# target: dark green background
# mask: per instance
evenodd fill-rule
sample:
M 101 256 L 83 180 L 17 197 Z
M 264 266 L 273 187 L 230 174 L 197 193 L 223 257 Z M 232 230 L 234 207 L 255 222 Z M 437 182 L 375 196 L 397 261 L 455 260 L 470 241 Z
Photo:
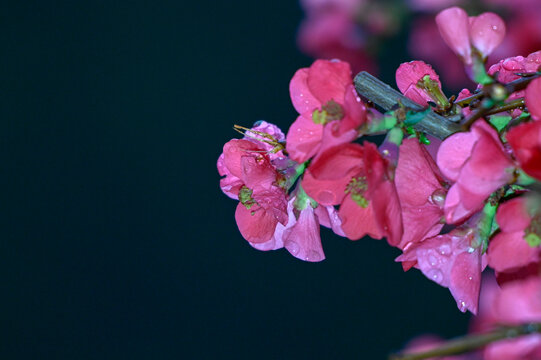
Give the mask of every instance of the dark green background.
M 220 193 L 215 163 L 224 143 L 236 135 L 230 127 L 235 123 L 248 126 L 260 118 L 276 123 L 286 130 L 296 114 L 289 100 L 288 83 L 295 70 L 312 62 L 296 50 L 294 34 L 303 15 L 295 0 L 279 1 L 236 1 L 184 2 L 178 1 L 54 1 L 15 2 L 0 7 L 2 176 L 0 258 L 1 301 L 0 320 L 0 359 L 214 358 L 219 359 L 335 358 L 383 359 L 389 352 L 399 350 L 412 336 L 429 331 L 452 337 L 466 331 L 468 316 L 459 313 L 448 291 L 427 280 L 416 269 L 404 274 L 400 265 L 392 260 L 400 253 L 382 241 L 364 239 L 355 243 L 322 231 L 326 261 L 314 264 L 297 261 L 284 250 L 267 253 L 254 250 L 241 238 L 234 221 L 235 202 Z M 400 48 L 388 61 L 390 66 L 398 65 Z

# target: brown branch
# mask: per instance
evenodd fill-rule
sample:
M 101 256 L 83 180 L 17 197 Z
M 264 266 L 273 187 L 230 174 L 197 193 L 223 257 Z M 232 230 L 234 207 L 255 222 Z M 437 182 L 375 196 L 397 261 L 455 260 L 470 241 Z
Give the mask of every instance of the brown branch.
M 423 107 L 404 96 L 399 92 L 380 80 L 366 72 L 361 72 L 354 78 L 355 87 L 358 93 L 365 98 L 387 111 L 391 110 L 399 103 L 414 111 L 424 111 Z M 459 125 L 432 111 L 430 111 L 422 120 L 413 126 L 418 131 L 426 133 L 441 139 L 443 139 L 461 130 Z
M 525 89 L 530 82 L 537 78 L 541 76 L 541 73 L 533 73 L 529 75 L 513 81 L 503 85 L 505 89 L 508 94 L 512 94 L 513 92 Z M 476 100 L 480 100 L 488 94 L 488 89 L 493 85 L 491 85 L 482 89 L 478 92 L 470 96 L 454 102 L 456 104 L 461 106 L 468 105 L 472 102 Z

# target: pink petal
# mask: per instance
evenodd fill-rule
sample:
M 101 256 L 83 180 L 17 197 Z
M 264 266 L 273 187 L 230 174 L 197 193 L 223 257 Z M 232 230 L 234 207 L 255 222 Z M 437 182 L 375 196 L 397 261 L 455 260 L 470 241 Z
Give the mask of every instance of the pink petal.
M 321 103 L 311 92 L 308 87 L 307 82 L 307 78 L 309 74 L 309 68 L 302 68 L 296 72 L 291 80 L 289 85 L 290 95 L 293 105 L 299 114 L 308 113 L 312 113 L 316 109 L 321 107 Z
M 339 215 L 342 220 L 342 229 L 347 238 L 351 240 L 357 240 L 367 235 L 375 239 L 380 239 L 383 235 L 375 219 L 372 204 L 369 204 L 365 209 L 352 200 L 350 195 L 347 195 L 341 205 L 339 211 Z
M 363 144 L 365 149 L 364 156 L 364 163 L 366 167 L 366 178 L 368 188 L 367 193 L 367 198 L 373 207 L 374 213 L 376 220 L 388 242 L 392 246 L 397 246 L 402 238 L 403 230 L 400 203 L 394 183 L 390 180 L 391 176 L 388 163 L 379 152 L 375 144 L 365 141 Z
M 397 261 L 412 261 L 416 258 L 419 268 L 427 278 L 445 287 L 449 288 L 461 311 L 469 310 L 475 314 L 477 310 L 480 285 L 481 263 L 481 255 L 480 248 L 474 249 L 470 247 L 472 236 L 471 232 L 463 234 L 463 230 L 453 230 L 451 233 L 434 237 L 412 246 L 405 250 L 404 255 L 398 258 Z
M 399 149 L 399 159 L 395 174 L 395 182 L 400 199 L 401 204 L 406 204 L 409 206 L 421 206 L 432 200 L 431 197 L 436 190 L 443 190 L 442 181 L 442 175 L 437 167 L 435 162 L 426 149 L 426 148 L 420 145 L 418 139 L 414 138 L 404 140 Z
M 247 187 L 257 192 L 257 188 L 270 189 L 276 180 L 277 174 L 270 162 L 261 160 L 253 156 L 242 156 L 241 161 L 242 176 L 241 178 Z
M 528 212 L 527 203 L 527 198 L 523 197 L 518 197 L 505 202 L 499 205 L 496 216 L 496 220 L 501 230 L 505 232 L 521 232 L 529 226 L 531 221 L 531 218 Z
M 305 162 L 316 154 L 319 150 L 321 144 L 323 133 L 323 125 L 314 123 L 311 117 L 311 114 L 306 113 L 299 116 L 295 122 L 291 126 L 287 134 L 286 147 L 289 157 L 299 163 Z
M 366 108 L 364 104 L 357 93 L 353 84 L 349 84 L 346 88 L 344 108 L 345 112 L 345 118 L 342 119 L 339 124 L 339 131 L 341 134 L 349 131 L 353 129 L 357 130 L 367 121 L 367 117 Z
M 422 80 L 428 74 L 432 80 L 439 82 L 439 77 L 431 66 L 422 61 L 409 61 L 411 62 L 401 64 L 396 71 L 396 82 L 399 89 L 404 95 L 421 105 L 426 105 L 428 101 L 433 101 L 429 94 L 417 87 L 417 83 Z
M 285 248 L 295 257 L 305 261 L 316 262 L 324 260 L 325 256 L 321 244 L 319 225 L 316 219 L 313 209 L 309 203 L 304 210 L 302 210 L 295 225 L 284 231 L 283 239 Z
M 242 178 L 243 174 L 242 171 L 241 158 L 244 156 L 255 156 L 259 155 L 263 158 L 265 157 L 264 153 L 260 153 L 263 149 L 256 144 L 254 142 L 242 139 L 233 139 L 226 143 L 223 148 L 223 165 L 230 171 L 228 172 L 238 178 Z
M 249 209 L 246 208 L 243 204 L 239 202 L 236 208 L 235 217 L 239 230 L 244 238 L 249 242 L 254 243 L 264 243 L 270 240 L 273 236 L 277 222 L 278 222 L 271 212 L 266 211 L 265 209 L 256 205 Z
M 449 190 L 446 197 L 444 205 L 444 209 L 445 219 L 446 223 L 451 224 L 455 224 L 461 222 L 478 210 L 479 209 L 475 209 L 465 208 L 463 202 L 463 198 L 460 191 L 460 184 L 454 184 Z
M 470 37 L 472 44 L 483 56 L 485 58 L 503 41 L 506 30 L 505 24 L 501 17 L 500 17 L 494 13 L 486 12 L 472 19 L 470 23 Z
M 219 157 L 217 163 L 217 168 L 220 176 L 224 176 L 220 181 L 220 187 L 223 192 L 229 197 L 233 199 L 238 199 L 238 193 L 243 184 L 242 180 L 236 177 L 230 173 L 229 169 L 225 166 L 224 161 L 224 154 L 222 153 Z
M 502 323 L 511 324 L 518 324 L 532 322 L 537 322 L 541 321 L 541 279 L 538 277 L 532 277 L 524 280 L 507 283 L 501 287 L 501 291 L 495 301 L 495 305 L 500 319 Z
M 342 221 L 339 216 L 337 210 L 332 206 L 320 206 L 315 209 L 315 213 L 319 221 L 320 225 L 322 225 L 333 230 L 334 233 L 340 236 L 345 237 L 345 235 L 342 229 Z
M 541 121 L 537 120 L 529 123 L 524 123 L 514 127 L 507 133 L 506 138 L 509 144 L 512 148 L 517 159 L 522 169 L 529 175 L 541 181 Z
M 467 309 L 474 314 L 477 314 L 481 275 L 481 253 L 480 249 L 477 249 L 471 253 L 468 251 L 463 252 L 456 256 L 451 273 L 451 282 L 449 288 L 457 303 L 459 309 L 464 313 Z
M 340 204 L 345 195 L 345 190 L 352 177 L 360 173 L 363 166 L 362 160 L 363 154 L 363 147 L 358 144 L 347 144 L 342 146 L 332 148 L 322 153 L 310 164 L 305 173 L 302 182 L 303 188 L 308 195 L 321 205 L 336 205 Z
M 517 268 L 526 266 L 531 263 L 535 262 L 539 260 L 539 248 L 531 247 L 524 239 L 524 231 L 518 231 L 516 232 L 502 232 L 498 234 L 490 241 L 488 249 L 488 265 L 498 272 L 505 272 Z
M 537 334 L 533 334 L 514 339 L 502 340 L 488 345 L 483 353 L 483 360 L 533 360 L 541 358 L 541 335 Z
M 479 136 L 477 133 L 469 132 L 461 132 L 452 135 L 443 141 L 438 151 L 437 158 L 437 164 L 444 176 L 453 181 L 457 180 L 463 165 L 470 158 L 472 149 L 476 142 Z
M 311 93 L 315 98 L 319 100 L 321 104 L 325 104 L 332 99 L 340 104 L 344 104 L 345 94 L 347 86 L 352 84 L 352 77 L 350 65 L 346 62 L 335 60 L 316 60 L 309 69 L 309 73 L 306 82 Z
M 472 64 L 471 53 L 471 48 L 469 34 L 469 21 L 467 13 L 462 9 L 458 7 L 451 7 L 440 12 L 436 17 L 436 22 L 441 35 L 445 42 L 455 53 L 461 57 L 466 64 Z
M 541 78 L 537 78 L 530 83 L 526 89 L 525 93 L 525 97 L 526 105 L 531 114 L 533 118 L 537 120 L 541 120 Z

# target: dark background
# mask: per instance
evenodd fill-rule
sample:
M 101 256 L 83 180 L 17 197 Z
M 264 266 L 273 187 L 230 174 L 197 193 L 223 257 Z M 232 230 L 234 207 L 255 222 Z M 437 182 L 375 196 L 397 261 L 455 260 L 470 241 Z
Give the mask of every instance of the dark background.
M 303 358 L 382 359 L 416 335 L 430 331 L 448 337 L 466 332 L 468 316 L 460 313 L 448 291 L 427 280 L 416 269 L 404 274 L 394 258 L 400 253 L 382 241 L 364 239 L 355 243 L 321 230 L 326 261 L 315 264 L 299 261 L 283 250 L 262 253 L 251 248 L 241 236 L 234 223 L 235 202 L 220 192 L 215 164 L 224 143 L 236 135 L 230 127 L 235 123 L 247 126 L 262 118 L 286 129 L 297 116 L 289 100 L 288 83 L 295 70 L 312 62 L 296 50 L 295 31 L 303 15 L 296 1 L 243 1 L 198 2 L 162 1 L 15 2 L 0 7 L 2 163 L 0 262 L 1 297 L 0 324 L 0 359 L 216 358 L 251 359 Z M 401 59 L 401 49 L 395 49 L 386 69 L 395 69 Z

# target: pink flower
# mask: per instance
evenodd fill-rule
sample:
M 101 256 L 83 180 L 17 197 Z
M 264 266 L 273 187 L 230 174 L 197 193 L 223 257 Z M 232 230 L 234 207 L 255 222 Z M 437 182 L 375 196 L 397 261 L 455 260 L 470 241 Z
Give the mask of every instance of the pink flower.
M 532 53 L 526 57 L 521 56 L 517 56 L 504 59 L 493 65 L 488 69 L 488 74 L 493 75 L 497 73 L 497 80 L 503 83 L 507 83 L 518 79 L 521 77 L 516 73 L 531 73 L 536 72 L 541 65 L 541 51 Z M 521 90 L 515 92 L 509 96 L 508 101 L 511 101 L 525 96 L 525 90 Z M 519 116 L 523 111 L 519 109 L 515 109 L 511 113 L 513 117 Z
M 493 75 L 498 71 L 498 79 L 500 82 L 507 83 L 520 78 L 516 73 L 531 73 L 536 72 L 541 65 L 541 50 L 536 52 L 532 53 L 526 57 L 521 56 L 517 56 L 504 59 L 493 65 L 488 69 L 488 74 Z M 524 92 L 519 92 L 519 97 L 524 96 Z
M 507 134 L 506 138 L 513 151 L 515 156 L 523 170 L 529 175 L 541 181 L 541 121 L 532 121 L 534 122 L 524 123 L 512 128 Z
M 533 246 L 528 243 L 526 239 L 527 235 L 533 238 L 541 239 L 541 205 L 538 197 L 521 196 L 507 201 L 499 206 L 496 216 L 496 220 L 501 230 L 490 242 L 488 249 L 488 265 L 494 269 L 499 277 L 499 273 L 511 273 L 519 271 L 524 268 L 533 263 L 537 263 L 541 261 L 540 257 L 541 253 L 539 246 Z
M 451 7 L 440 12 L 436 17 L 436 21 L 441 35 L 447 44 L 462 60 L 467 65 L 473 64 L 472 55 L 472 46 L 479 51 L 484 59 L 501 43 L 505 35 L 505 25 L 502 19 L 498 15 L 489 12 L 473 17 L 468 17 L 467 13 L 462 9 L 458 7 Z
M 432 91 L 423 86 L 424 82 L 423 77 L 428 76 L 434 87 L 438 88 L 440 95 L 442 92 L 439 77 L 431 66 L 422 61 L 411 61 L 407 63 L 402 63 L 396 71 L 396 80 L 399 90 L 407 97 L 421 105 L 425 106 L 429 101 L 438 103 L 438 98 L 436 98 Z
M 496 131 L 483 120 L 478 120 L 472 127 L 469 132 L 456 133 L 444 140 L 439 149 L 437 157 L 437 163 L 444 176 L 455 182 L 451 187 L 446 198 L 444 208 L 447 223 L 455 224 L 461 222 L 480 209 L 490 194 L 513 179 L 514 164 L 507 154 Z
M 404 225 L 404 234 L 398 246 L 401 250 L 412 244 L 420 242 L 426 238 L 436 236 L 443 227 L 443 207 L 447 190 L 444 186 L 443 177 L 432 158 L 424 146 L 420 145 L 418 139 L 412 138 L 404 141 L 400 147 L 398 163 L 395 175 L 395 183 L 402 211 L 402 217 Z
M 473 327 L 484 331 L 503 325 L 515 325 L 541 321 L 541 278 L 533 277 L 512 282 L 506 283 L 500 288 L 491 277 L 485 277 L 483 281 L 480 297 L 481 308 L 479 316 L 474 318 Z M 532 334 L 513 339 L 499 341 L 490 344 L 485 348 L 483 356 L 484 360 L 536 360 L 541 358 L 541 334 Z
M 248 200 L 239 202 L 236 209 L 235 215 L 235 219 L 242 235 L 249 243 L 263 243 L 269 241 L 273 236 L 278 223 L 287 224 L 287 202 L 284 191 L 276 187 L 269 190 L 261 190 L 249 193 L 250 189 L 245 187 L 240 190 L 245 190 L 248 194 Z
M 357 94 L 353 85 L 350 66 L 347 62 L 318 60 L 309 68 L 300 69 L 296 72 L 290 83 L 290 92 L 293 105 L 300 115 L 291 126 L 287 135 L 287 150 L 292 159 L 300 163 L 304 162 L 327 148 L 354 140 L 358 134 L 358 129 L 366 120 L 366 110 Z
M 273 166 L 263 146 L 254 141 L 242 139 L 241 140 L 233 139 L 224 145 L 223 152 L 218 159 L 218 168 L 220 175 L 225 176 L 220 182 L 223 191 L 229 196 L 240 200 L 236 210 L 235 217 L 240 231 L 244 238 L 251 243 L 265 243 L 272 239 L 278 223 L 287 224 L 287 203 L 285 190 L 277 184 L 284 178 Z
M 307 194 L 320 204 L 325 206 L 340 205 L 339 216 L 342 222 L 341 227 L 344 233 L 349 239 L 356 240 L 367 234 L 375 238 L 387 237 L 390 244 L 396 246 L 402 235 L 402 224 L 399 201 L 394 185 L 391 181 L 387 162 L 381 155 L 374 144 L 365 142 L 363 146 L 356 144 L 347 144 L 331 148 L 324 152 L 313 161 L 307 169 L 303 179 L 302 185 Z
M 433 237 L 407 247 L 402 255 L 398 257 L 396 261 L 416 262 L 418 267 L 427 278 L 450 290 L 457 303 L 459 310 L 463 312 L 468 310 L 475 314 L 477 313 L 481 273 L 481 247 L 473 247 L 474 235 L 473 230 L 456 229 L 447 234 Z
M 530 83 L 526 89 L 525 94 L 525 101 L 529 111 L 532 116 L 535 120 L 541 120 L 541 78 L 537 78 Z

